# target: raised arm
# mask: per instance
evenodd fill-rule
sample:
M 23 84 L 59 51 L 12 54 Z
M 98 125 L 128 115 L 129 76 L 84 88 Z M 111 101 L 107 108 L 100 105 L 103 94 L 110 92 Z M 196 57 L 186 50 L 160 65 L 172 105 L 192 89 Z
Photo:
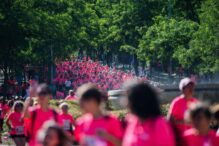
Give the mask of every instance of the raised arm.
M 28 97 L 30 98 L 27 98 L 24 104 L 23 117 L 24 118 L 29 118 L 30 117 L 29 108 L 31 106 L 32 98 Z

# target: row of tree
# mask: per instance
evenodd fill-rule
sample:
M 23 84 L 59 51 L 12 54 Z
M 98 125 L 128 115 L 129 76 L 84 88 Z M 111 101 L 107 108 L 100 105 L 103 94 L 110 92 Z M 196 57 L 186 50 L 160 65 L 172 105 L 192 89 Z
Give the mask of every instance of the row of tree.
M 10 72 L 20 73 L 27 64 L 40 67 L 48 66 L 49 67 L 57 60 L 62 60 L 70 57 L 74 54 L 80 55 L 85 53 L 95 59 L 101 59 L 111 63 L 115 55 L 119 58 L 119 62 L 128 63 L 124 56 L 132 56 L 134 59 L 134 64 L 136 68 L 139 62 L 152 67 L 159 61 L 164 71 L 171 73 L 176 71 L 179 66 L 192 73 L 206 74 L 218 72 L 219 68 L 219 1 L 217 0 L 120 0 L 24 0 L 0 0 L 0 68 L 3 72 L 6 80 Z

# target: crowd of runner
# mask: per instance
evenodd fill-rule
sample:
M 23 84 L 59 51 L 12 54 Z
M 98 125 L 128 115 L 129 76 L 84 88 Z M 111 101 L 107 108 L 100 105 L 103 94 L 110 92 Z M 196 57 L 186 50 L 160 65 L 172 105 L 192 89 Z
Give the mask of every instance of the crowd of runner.
M 23 102 L 21 99 L 11 100 L 5 104 L 2 100 L 0 106 L 1 122 L 1 133 L 3 129 L 4 120 L 8 127 L 10 135 L 16 146 L 23 146 L 27 143 L 31 146 L 69 146 L 73 145 L 90 146 L 219 146 L 219 108 L 213 112 L 208 105 L 199 100 L 193 96 L 193 91 L 196 83 L 190 78 L 183 78 L 180 83 L 179 88 L 182 94 L 174 99 L 171 104 L 167 117 L 162 114 L 158 96 L 154 88 L 147 83 L 137 80 L 128 81 L 124 83 L 122 87 L 124 92 L 123 96 L 127 96 L 127 106 L 129 109 L 124 119 L 120 119 L 116 116 L 106 111 L 103 106 L 106 101 L 105 95 L 101 88 L 95 83 L 90 83 L 78 82 L 81 86 L 77 88 L 75 96 L 71 90 L 69 93 L 68 100 L 74 99 L 78 101 L 82 112 L 82 116 L 75 119 L 68 111 L 70 107 L 65 101 L 59 102 L 59 110 L 52 108 L 49 103 L 52 98 L 52 92 L 48 85 L 42 84 L 31 86 L 29 92 L 29 97 Z M 214 119 L 214 129 L 212 123 L 212 119 Z
M 134 77 L 134 74 L 130 72 L 126 72 L 112 68 L 106 65 L 102 65 L 99 61 L 93 61 L 88 57 L 89 58 L 84 57 L 82 60 L 74 59 L 70 61 L 65 61 L 58 64 L 56 64 L 56 72 L 57 76 L 54 80 L 54 82 L 57 86 L 64 87 L 68 89 L 76 89 L 81 85 L 88 82 L 94 83 L 100 88 L 106 90 L 120 89 L 120 84 L 126 80 Z M 147 78 L 143 77 L 140 79 L 147 80 Z
M 94 83 L 100 88 L 106 91 L 110 90 L 119 89 L 121 83 L 128 79 L 135 78 L 137 77 L 131 72 L 127 72 L 123 71 L 110 67 L 107 65 L 103 65 L 98 61 L 92 61 L 89 57 L 85 57 L 82 59 L 73 58 L 71 61 L 64 61 L 56 64 L 56 69 L 55 76 L 53 80 L 52 84 L 54 88 L 52 88 L 53 97 L 57 99 L 63 99 L 68 93 L 70 89 L 75 93 L 76 89 L 81 85 L 88 82 Z M 37 77 L 33 77 L 28 81 L 24 82 L 20 79 L 16 79 L 11 77 L 7 81 L 7 91 L 6 91 L 3 91 L 5 85 L 0 86 L 0 96 L 3 96 L 4 92 L 7 94 L 5 96 L 9 98 L 21 98 L 19 97 L 25 98 L 29 96 L 29 87 L 37 81 L 39 80 L 37 75 Z M 138 77 L 142 80 L 147 80 L 147 77 Z

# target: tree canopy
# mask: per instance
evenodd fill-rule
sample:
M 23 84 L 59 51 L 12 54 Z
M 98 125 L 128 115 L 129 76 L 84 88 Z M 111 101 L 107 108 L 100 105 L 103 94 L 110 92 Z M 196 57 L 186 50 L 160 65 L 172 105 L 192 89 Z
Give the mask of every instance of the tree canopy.
M 22 0 L 1 0 L 0 5 L 0 68 L 6 75 L 10 72 L 18 72 L 24 69 L 27 64 L 48 67 L 55 63 L 55 60 L 63 60 L 69 58 L 74 54 L 86 54 L 94 59 L 105 60 L 108 64 L 113 62 L 113 58 L 117 56 L 118 60 L 126 64 L 131 64 L 131 59 L 122 59 L 124 56 L 135 59 L 134 64 L 137 74 L 137 67 L 140 62 L 152 66 L 158 61 L 162 63 L 165 72 L 171 73 L 176 71 L 178 67 L 182 67 L 191 73 L 201 74 L 216 73 L 219 71 L 219 2 L 216 0 L 170 0 L 166 1 L 160 0 L 85 0 L 30 0 L 26 1 Z

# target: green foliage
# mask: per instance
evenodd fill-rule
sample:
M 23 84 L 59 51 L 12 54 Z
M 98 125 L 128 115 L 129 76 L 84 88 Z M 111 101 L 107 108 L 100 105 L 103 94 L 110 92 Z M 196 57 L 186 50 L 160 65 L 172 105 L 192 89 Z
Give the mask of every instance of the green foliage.
M 195 65 L 196 72 L 200 72 L 201 74 L 212 73 L 216 73 L 219 69 L 219 1 L 215 0 L 208 0 L 202 5 L 201 12 L 199 15 L 200 19 L 200 25 L 199 29 L 195 34 L 191 42 L 190 43 L 190 53 L 184 55 L 185 58 L 192 58 L 192 64 L 196 63 L 197 65 L 196 67 Z M 199 60 L 198 63 L 194 61 Z
M 0 7 L 1 18 L 0 21 L 0 32 L 1 40 L 0 38 L 1 46 L 0 59 L 2 59 L 1 64 L 1 68 L 10 69 L 23 68 L 25 64 L 31 63 L 33 65 L 42 65 L 49 64 L 50 53 L 50 49 L 53 49 L 54 58 L 59 57 L 66 56 L 73 45 L 72 39 L 69 35 L 70 26 L 72 25 L 72 20 L 70 14 L 71 10 L 69 8 L 72 2 L 68 1 L 46 1 L 34 0 L 26 2 L 22 0 L 15 0 L 11 1 L 7 1 L 1 2 Z
M 192 20 L 198 22 L 199 20 L 199 10 L 201 6 L 201 4 L 205 1 L 207 0 L 182 0 L 184 1 L 180 0 L 167 0 L 169 1 L 172 8 L 172 12 L 171 16 L 172 15 L 176 18 L 184 18 L 190 20 Z
M 165 62 L 168 63 L 169 59 L 173 58 L 177 60 L 180 56 L 181 50 L 187 50 L 189 46 L 189 42 L 197 28 L 198 28 L 198 24 L 189 20 L 177 20 L 173 18 L 169 19 L 165 17 L 160 16 L 155 18 L 154 23 L 153 25 L 148 28 L 146 32 L 141 39 L 139 44 L 139 48 L 137 52 L 139 57 L 144 60 L 150 61 L 154 59 L 156 60 L 160 60 L 165 63 Z
M 81 117 L 82 113 L 80 109 L 79 104 L 75 101 L 64 101 L 69 105 L 70 109 L 69 107 L 69 113 L 71 113 L 74 117 L 76 120 L 80 115 Z M 114 110 L 113 108 L 109 108 L 112 109 L 108 111 L 117 116 L 121 119 L 123 119 L 126 115 L 128 111 L 127 110 L 127 109 Z M 165 116 L 167 115 L 170 104 L 165 104 L 161 105 L 162 114 Z M 56 104 L 59 101 L 55 100 L 51 100 L 50 102 L 51 106 L 57 110 L 58 110 L 58 108 Z
M 190 72 L 200 73 L 204 74 L 217 72 L 219 69 L 218 52 L 218 6 L 218 0 L 170 0 L 166 1 L 160 0 L 99 0 L 31 0 L 27 1 L 21 0 L 16 0 L 6 1 L 2 0 L 0 3 L 0 42 L 1 46 L 0 55 L 0 67 L 6 75 L 10 71 L 21 71 L 26 64 L 42 66 L 51 66 L 55 60 L 62 60 L 71 57 L 72 54 L 81 54 L 85 53 L 94 59 L 99 58 L 110 60 L 113 55 L 129 54 L 140 59 L 148 64 L 160 60 L 165 68 L 170 65 L 170 60 L 174 61 L 173 67 L 182 66 Z M 53 58 L 51 58 L 51 49 L 53 52 Z
M 208 0 L 205 2 L 199 1 L 193 0 L 195 1 L 176 1 L 172 4 L 174 8 L 173 7 L 173 12 L 177 12 L 171 18 L 162 16 L 155 17 L 153 25 L 149 27 L 143 35 L 141 41 L 140 39 L 139 48 L 137 52 L 139 58 L 146 61 L 151 62 L 158 60 L 162 62 L 163 65 L 167 67 L 172 59 L 175 63 L 175 67 L 182 66 L 190 72 L 201 74 L 215 73 L 219 71 L 219 67 L 218 60 L 219 57 L 218 42 L 219 39 L 218 34 L 218 7 L 219 9 L 218 1 L 212 0 Z M 191 10 L 188 10 L 186 6 L 190 6 Z

